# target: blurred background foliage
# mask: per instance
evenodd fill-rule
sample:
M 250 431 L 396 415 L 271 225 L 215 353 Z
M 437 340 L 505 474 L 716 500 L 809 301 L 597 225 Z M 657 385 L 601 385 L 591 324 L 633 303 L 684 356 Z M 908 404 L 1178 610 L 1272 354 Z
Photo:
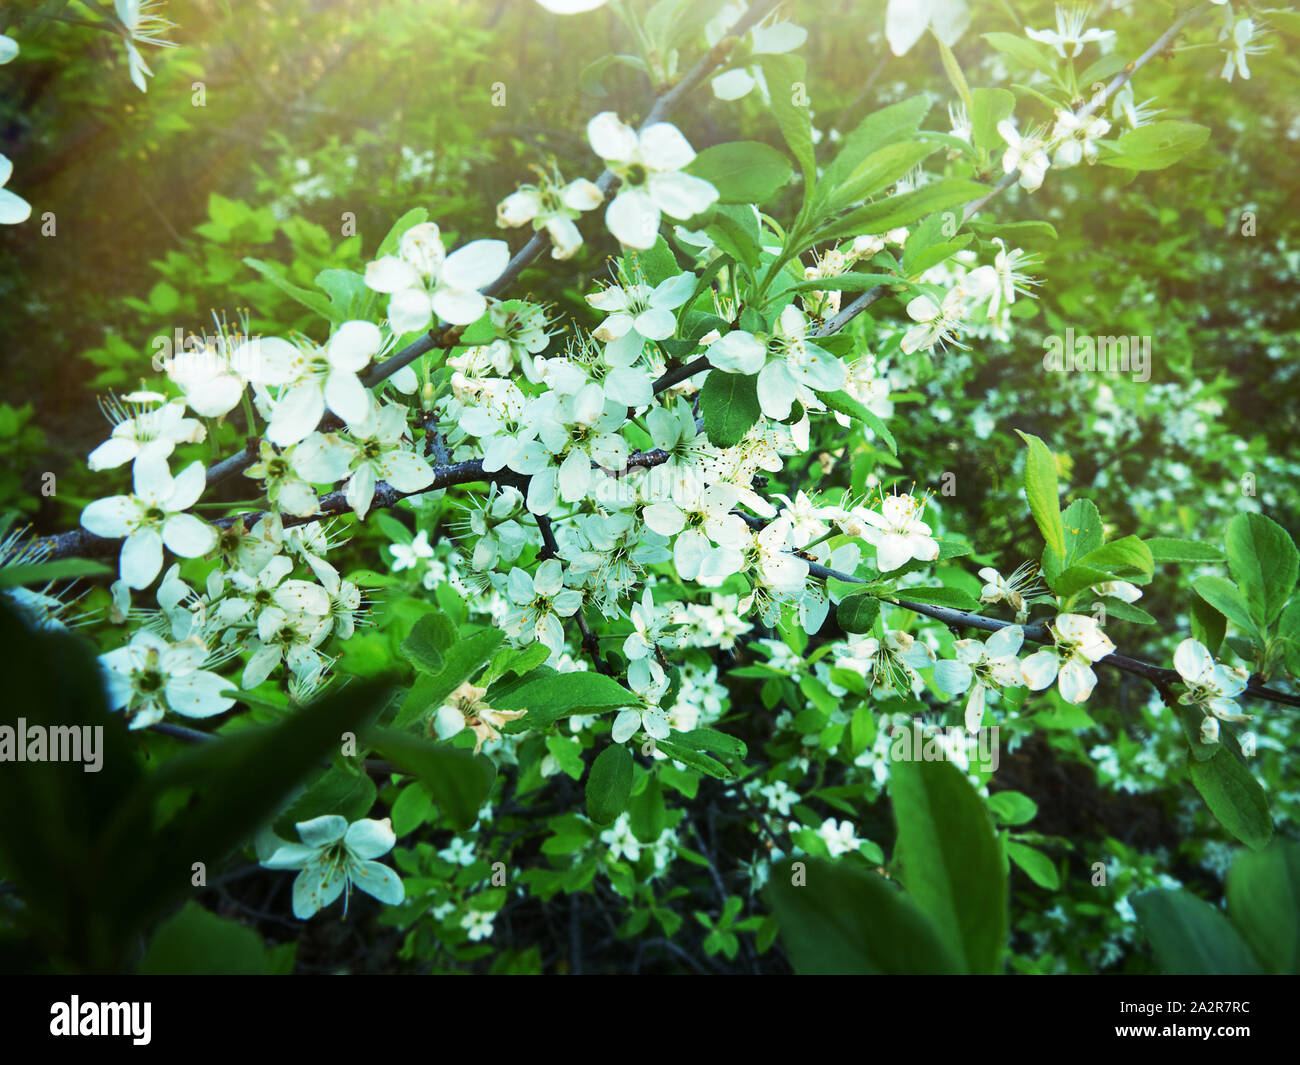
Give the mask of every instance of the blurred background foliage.
M 33 222 L 0 231 L 0 502 L 50 532 L 72 527 L 93 490 L 84 457 L 107 434 L 95 398 L 151 380 L 155 338 L 212 331 L 214 316 L 275 336 L 299 328 L 322 340 L 322 323 L 242 262 L 247 255 L 281 266 L 287 279 L 308 287 L 321 268 L 362 268 L 398 215 L 423 205 L 450 240 L 504 235 L 516 249 L 528 234 L 495 229 L 495 204 L 553 158 L 568 179 L 600 171 L 583 135 L 587 118 L 605 108 L 638 122 L 655 89 L 637 69 L 594 61 L 629 50 L 620 24 L 607 13 L 557 19 L 531 0 L 197 0 L 169 5 L 178 49 L 146 53 L 155 74 L 143 95 L 130 83 L 119 38 L 73 22 L 77 3 L 8 4 L 0 26 L 21 39 L 22 58 L 0 70 L 0 150 L 15 162 L 10 187 L 34 204 Z M 1020 494 L 1021 444 L 1012 429 L 1038 434 L 1064 460 L 1063 483 L 1095 501 L 1116 535 L 1175 536 L 1218 543 L 1232 514 L 1259 509 L 1292 531 L 1300 527 L 1300 362 L 1296 356 L 1300 317 L 1300 101 L 1295 20 L 1280 19 L 1249 80 L 1221 81 L 1219 50 L 1201 47 L 1155 61 L 1137 75 L 1137 98 L 1211 128 L 1208 146 L 1171 169 L 1137 174 L 1101 166 L 1052 171 L 1033 196 L 1014 187 L 979 215 L 990 224 L 1044 219 L 1059 235 L 1015 241 L 1043 259 L 1037 302 L 1020 305 L 1011 339 L 970 338 L 971 348 L 907 357 L 864 316 L 854 328 L 896 371 L 895 418 L 902 475 L 935 492 L 934 509 L 1005 574 L 1040 548 Z M 1066 728 L 1039 732 L 1003 762 L 1002 781 L 1039 802 L 1038 832 L 1104 855 L 1146 886 L 1168 873 L 1214 898 L 1234 851 L 1182 778 L 1169 772 L 1183 739 L 1149 717 L 1150 690 L 1134 678 L 1108 673 L 1089 708 L 1106 738 Z M 883 0 L 791 0 L 784 10 L 810 33 L 804 49 L 820 155 L 863 115 L 923 90 L 936 100 L 925 127 L 945 131 L 953 91 L 931 40 L 896 59 L 883 42 Z M 1077 876 L 1052 893 L 1017 874 L 1014 943 L 1023 970 L 1143 968 L 1114 909 L 1096 904 Z M 1152 378 L 1043 372 L 1044 337 L 1070 327 L 1078 334 L 1152 337 Z M 1051 2 L 975 3 L 973 24 L 953 49 L 971 86 L 1002 86 L 1022 78 L 979 34 L 1052 25 Z M 595 322 L 581 299 L 616 248 L 591 215 L 582 226 L 588 242 L 571 264 L 538 260 L 513 290 Z M 704 88 L 673 115 L 696 149 L 737 138 L 783 144 L 759 93 L 724 105 Z M 1299 808 L 1292 711 L 1262 704 L 1260 774 L 1268 785 L 1280 834 L 1293 837 Z M 1115 626 L 1121 649 L 1165 663 L 1187 625 L 1191 593 L 1185 582 L 1156 579 L 1140 604 L 1173 630 Z M 1119 48 L 1135 56 L 1173 20 L 1173 4 L 1135 1 L 1098 4 L 1094 23 L 1119 30 Z M 351 562 L 373 566 L 384 533 L 358 529 Z M 203 446 L 225 455 L 240 441 L 231 425 Z M 898 320 L 902 308 L 886 300 L 871 313 Z M 52 498 L 39 491 L 45 471 L 59 478 Z M 771 213 L 787 218 L 798 189 Z M 52 236 L 37 222 L 52 213 Z

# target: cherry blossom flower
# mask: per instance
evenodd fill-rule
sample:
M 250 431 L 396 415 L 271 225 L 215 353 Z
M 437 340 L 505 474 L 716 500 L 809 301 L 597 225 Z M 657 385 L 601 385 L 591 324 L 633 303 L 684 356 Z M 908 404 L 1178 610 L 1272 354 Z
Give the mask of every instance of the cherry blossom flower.
M 0 154 L 0 224 L 19 224 L 27 220 L 31 213 L 31 204 L 5 187 L 13 171 L 13 165 L 6 155 Z
M 552 258 L 563 261 L 571 258 L 582 245 L 583 239 L 574 221 L 582 212 L 593 210 L 603 202 L 605 196 L 594 183 L 585 179 L 577 179 L 563 186 L 543 176 L 541 184 L 523 186 L 500 203 L 497 210 L 497 224 L 502 227 L 514 228 L 530 223 L 535 231 L 545 229 L 552 242 Z
M 1115 651 L 1114 643 L 1102 632 L 1095 618 L 1076 614 L 1060 614 L 1047 625 L 1056 643 L 1055 648 L 1041 650 L 1022 661 L 1022 672 L 1026 684 L 1032 691 L 1044 690 L 1059 678 L 1059 692 L 1068 703 L 1081 704 L 1088 699 L 1098 680 L 1090 665 Z
M 383 340 L 379 329 L 371 323 L 357 320 L 342 323 L 324 346 L 302 351 L 294 367 L 295 379 L 276 401 L 265 437 L 281 448 L 302 441 L 313 432 L 328 408 L 349 425 L 365 422 L 372 412 L 373 399 L 358 375 L 381 349 Z
M 96 471 L 115 468 L 135 459 L 148 448 L 164 457 L 169 456 L 177 443 L 200 442 L 206 438 L 206 430 L 200 421 L 185 417 L 186 403 L 179 400 L 167 402 L 161 394 L 149 392 L 135 392 L 124 396 L 120 402 L 110 402 L 100 406 L 114 423 L 110 438 L 91 452 L 87 461 L 89 469 Z
M 882 574 L 897 569 L 911 560 L 934 561 L 939 557 L 939 545 L 932 536 L 930 526 L 921 520 L 925 504 L 910 495 L 896 495 L 883 498 L 880 511 L 865 511 L 862 516 L 867 525 L 862 534 L 863 538 L 877 547 L 877 565 Z
M 1052 46 L 1063 60 L 1078 56 L 1086 44 L 1095 42 L 1100 45 L 1110 42 L 1115 36 L 1115 30 L 1083 29 L 1089 14 L 1087 6 L 1077 6 L 1069 10 L 1056 5 L 1056 29 L 1036 30 L 1026 27 L 1025 34 L 1032 39 Z
M 216 530 L 196 516 L 185 513 L 198 500 L 205 486 L 205 471 L 202 462 L 194 462 L 173 479 L 164 456 L 147 451 L 138 457 L 133 467 L 134 493 L 93 500 L 82 512 L 81 525 L 96 535 L 109 538 L 125 538 L 120 554 L 120 575 L 128 587 L 141 590 L 153 582 L 162 567 L 164 545 L 180 557 L 198 557 L 207 553 L 216 543 Z
M 588 138 L 594 151 L 621 180 L 620 190 L 606 210 L 606 223 L 612 234 L 629 248 L 648 249 L 654 245 L 658 232 L 661 212 L 679 220 L 685 220 L 703 211 L 718 199 L 718 192 L 708 181 L 681 172 L 695 157 L 694 150 L 676 127 L 666 122 L 652 124 L 639 134 L 609 110 L 592 117 L 588 125 Z
M 1025 191 L 1032 192 L 1040 188 L 1051 161 L 1047 154 L 1042 130 L 1035 129 L 1022 136 L 1009 118 L 998 122 L 997 131 L 1008 145 L 1002 159 L 1002 164 L 1005 175 L 1019 171 L 1019 184 Z
M 234 343 L 223 335 L 210 340 L 201 346 L 178 352 L 165 363 L 167 375 L 181 390 L 189 407 L 202 417 L 221 417 L 238 405 L 248 384 L 264 387 L 286 385 L 294 379 L 304 358 L 303 353 L 287 341 L 277 338 L 253 338 Z
M 1175 668 L 1185 681 L 1187 690 L 1179 699 L 1180 703 L 1200 706 L 1206 715 L 1201 727 L 1201 738 L 1206 744 L 1219 742 L 1219 720 L 1235 723 L 1250 721 L 1250 716 L 1239 711 L 1236 699 L 1245 689 L 1249 678 L 1247 670 L 1242 667 L 1227 667 L 1215 661 L 1207 648 L 1197 640 L 1189 638 L 1181 642 L 1175 652 L 1174 659 Z
M 493 709 L 485 701 L 486 688 L 465 681 L 447 698 L 447 702 L 439 708 L 431 722 L 432 729 L 441 738 L 449 738 L 466 728 L 472 729 L 476 737 L 475 753 L 479 753 L 485 742 L 501 740 L 501 735 L 498 729 L 507 723 L 525 716 L 526 710 L 510 711 Z
M 497 280 L 505 271 L 509 262 L 509 247 L 501 240 L 475 240 L 447 255 L 441 239 L 439 227 L 434 223 L 420 223 L 405 232 L 399 242 L 398 255 L 387 255 L 368 264 L 365 271 L 365 284 L 373 290 L 390 295 L 387 311 L 391 330 L 396 335 L 423 330 L 435 314 L 452 325 L 467 325 L 476 321 L 487 311 L 487 301 L 479 290 Z
M 112 709 L 125 711 L 129 719 L 128 729 L 143 729 L 162 720 L 168 711 L 190 718 L 205 718 L 221 713 L 233 706 L 236 698 L 223 694 L 233 688 L 231 682 L 218 674 L 201 668 L 210 655 L 201 639 L 191 638 L 171 644 L 146 628 L 135 633 L 128 645 L 100 656 Z
M 326 815 L 295 824 L 302 843 L 284 843 L 260 864 L 269 869 L 300 870 L 293 884 L 293 912 L 298 919 L 306 920 L 334 902 L 346 890 L 349 896 L 354 886 L 390 906 L 403 902 L 405 891 L 401 879 L 392 869 L 375 860 L 392 849 L 396 841 L 390 820 L 361 819 L 349 825 L 346 819 L 337 815 Z M 345 913 L 349 899 L 345 896 Z
M 1020 662 L 1017 656 L 1023 643 L 1024 633 L 1020 625 L 1011 625 L 994 632 L 983 642 L 971 639 L 957 640 L 954 645 L 955 659 L 937 661 L 933 675 L 936 686 L 954 694 L 970 692 L 963 718 L 968 732 L 977 732 L 982 724 L 988 690 L 1000 691 L 1003 687 L 1018 687 L 1024 684 Z

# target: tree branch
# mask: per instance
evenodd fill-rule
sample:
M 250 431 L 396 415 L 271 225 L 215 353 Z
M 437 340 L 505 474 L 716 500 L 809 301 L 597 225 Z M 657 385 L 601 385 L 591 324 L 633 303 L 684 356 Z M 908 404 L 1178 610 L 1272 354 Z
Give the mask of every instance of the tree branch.
M 942 622 L 952 627 L 964 626 L 994 633 L 1015 623 L 938 605 L 920 603 L 882 595 L 882 600 Z M 1146 662 L 1113 652 L 1093 664 L 1109 666 L 1146 679 L 1163 692 L 1168 685 L 1185 683 L 1182 677 L 1176 670 L 1156 666 Z M 1269 689 L 1256 677 L 1252 675 L 1243 694 L 1300 708 L 1300 696 Z M 808 562 L 810 575 L 823 579 L 832 578 L 850 583 L 872 583 L 864 579 L 836 571 L 815 562 Z M 1026 641 L 1048 645 L 1054 641 L 1046 626 L 1041 624 L 1022 625 Z

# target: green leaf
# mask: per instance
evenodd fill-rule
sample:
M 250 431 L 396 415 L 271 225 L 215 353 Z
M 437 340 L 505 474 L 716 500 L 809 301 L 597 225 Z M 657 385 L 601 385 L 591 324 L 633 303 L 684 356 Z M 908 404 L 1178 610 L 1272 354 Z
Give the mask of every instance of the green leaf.
M 918 220 L 931 214 L 973 201 L 988 191 L 988 187 L 965 179 L 945 178 L 909 192 L 880 199 L 850 212 L 841 218 L 828 224 L 814 235 L 813 242 L 818 243 L 864 233 L 879 233 L 901 226 L 910 226 Z
M 949 46 L 937 32 L 934 37 L 945 72 L 963 104 L 968 112 L 973 106 L 972 94 L 967 81 L 957 59 Z
M 711 728 L 698 728 L 693 730 L 674 732 L 673 739 L 676 743 L 697 751 L 702 751 L 715 756 L 724 762 L 743 761 L 747 754 L 747 748 L 744 742 L 738 738 Z
M 331 322 L 336 321 L 336 310 L 327 298 L 318 292 L 314 292 L 297 286 L 280 275 L 271 265 L 252 257 L 245 257 L 243 262 L 255 270 L 268 281 L 287 296 Z
M 784 866 L 775 868 L 765 896 L 779 924 L 781 940 L 796 972 L 802 975 L 876 975 L 951 974 L 963 971 L 955 957 L 944 945 L 931 922 L 915 903 L 882 877 L 853 867 L 848 862 L 806 858 L 796 864 L 804 867 L 807 883 L 797 884 Z
M 1001 824 L 1017 826 L 1030 822 L 1037 814 L 1039 808 L 1033 800 L 1019 791 L 1001 791 L 990 795 L 987 805 L 994 818 Z
M 708 441 L 716 447 L 726 448 L 737 445 L 762 414 L 757 394 L 757 376 L 729 373 L 714 369 L 708 375 L 701 391 L 700 405 Z
M 837 608 L 837 620 L 843 631 L 851 633 L 865 633 L 870 632 L 880 612 L 880 601 L 876 596 L 865 593 L 860 593 L 843 598 Z
M 686 766 L 714 778 L 727 780 L 732 779 L 737 775 L 730 768 L 709 755 L 683 744 L 669 740 L 656 740 L 655 744 L 658 750 Z
M 897 455 L 897 442 L 883 420 L 877 415 L 847 393 L 842 391 L 821 393 L 820 394 L 827 407 L 858 419 L 870 428 L 888 447 L 893 454 Z
M 1026 873 L 1036 884 L 1048 890 L 1058 890 L 1060 883 L 1058 871 L 1050 859 L 1040 851 L 1019 842 L 1007 840 L 1004 845 L 1008 858 Z
M 1148 577 L 1153 574 L 1154 562 L 1150 549 L 1137 536 L 1128 536 L 1108 543 L 1090 552 L 1080 559 L 1080 566 L 1093 567 L 1124 575 L 1137 575 Z
M 219 917 L 191 900 L 175 915 L 161 925 L 148 946 L 138 968 L 138 974 L 160 976 L 199 975 L 266 975 L 290 971 L 297 943 L 268 949 L 257 932 L 237 922 Z
M 397 715 L 395 723 L 400 728 L 421 718 L 431 710 L 437 710 L 449 695 L 474 675 L 487 661 L 504 639 L 504 634 L 500 630 L 469 626 L 460 630 L 455 643 L 443 650 L 444 666 L 436 673 L 420 673 Z
M 608 825 L 618 818 L 627 807 L 631 791 L 634 762 L 631 754 L 623 744 L 610 744 L 598 755 L 592 765 L 586 786 L 586 804 L 589 818 L 598 825 Z
M 965 611 L 978 609 L 979 601 L 970 593 L 954 587 L 906 587 L 898 591 L 900 604 L 908 602 L 937 605 Z
M 404 771 L 416 777 L 427 790 L 440 812 L 455 829 L 463 830 L 472 826 L 491 788 L 496 772 L 493 763 L 485 757 L 441 743 L 430 742 L 396 729 L 375 728 L 366 734 L 365 742 L 381 755 Z
M 1204 645 L 1212 655 L 1217 655 L 1225 635 L 1227 619 L 1223 614 L 1200 597 L 1191 602 L 1191 625 L 1192 635 Z
M 1229 751 L 1222 749 L 1211 759 L 1199 762 L 1189 753 L 1187 763 L 1188 771 L 1195 786 L 1218 821 L 1235 837 L 1255 850 L 1263 848 L 1273 836 L 1273 825 L 1265 793 L 1249 769 Z
M 718 190 L 721 203 L 762 205 L 776 195 L 793 178 L 793 169 L 784 154 L 765 144 L 753 141 L 739 141 L 717 145 L 701 151 L 687 168 L 688 172 L 711 183 Z
M 1262 969 L 1246 943 L 1224 914 L 1214 907 L 1183 890 L 1154 890 L 1136 895 L 1132 901 L 1139 923 L 1150 942 L 1161 970 L 1167 975 L 1262 975 Z
M 1193 588 L 1199 596 L 1220 613 L 1236 624 L 1258 643 L 1262 643 L 1263 639 L 1250 608 L 1250 604 L 1233 583 L 1225 578 L 1214 576 L 1206 576 L 1193 581 Z
M 657 842 L 668 824 L 668 812 L 664 801 L 662 785 L 656 776 L 649 776 L 645 786 L 640 793 L 632 797 L 628 806 L 629 826 L 638 840 L 644 844 L 652 844 Z
M 1209 138 L 1210 128 L 1198 124 L 1181 121 L 1157 121 L 1124 134 L 1111 146 L 1114 152 L 1103 155 L 1100 161 L 1107 166 L 1138 171 L 1144 171 L 1164 169 L 1202 147 Z
M 831 190 L 827 195 L 826 211 L 832 212 L 876 194 L 891 185 L 936 151 L 938 144 L 912 141 L 892 144 L 878 149 L 861 162 L 838 187 L 822 186 Z
M 879 285 L 910 285 L 905 279 L 897 275 L 854 272 L 850 271 L 839 275 L 796 282 L 783 291 L 792 292 L 815 291 L 865 291 Z M 824 341 L 821 346 L 826 346 Z
M 1294 589 L 1300 572 L 1300 556 L 1290 535 L 1279 524 L 1260 514 L 1238 514 L 1229 523 L 1225 536 L 1225 544 L 1231 574 L 1248 603 L 1251 614 L 1261 631 L 1274 621 Z
M 1108 571 L 1089 566 L 1074 565 L 1048 581 L 1052 589 L 1058 596 L 1068 597 L 1090 588 L 1098 584 L 1107 583 L 1115 579 L 1114 575 Z
M 1300 844 L 1279 842 L 1261 851 L 1241 851 L 1235 859 L 1227 877 L 1226 890 L 1228 909 L 1233 922 L 1268 970 L 1274 973 L 1296 975 L 1300 970 Z
M 1000 153 L 1004 143 L 996 128 L 998 123 L 1010 117 L 1014 109 L 1015 95 L 1006 89 L 978 88 L 972 91 L 972 105 L 969 116 L 971 121 L 973 143 L 979 148 Z
M 437 674 L 446 666 L 444 652 L 455 640 L 455 627 L 445 615 L 430 612 L 419 618 L 400 647 L 401 654 L 417 669 L 430 674 Z
M 707 212 L 703 226 L 704 231 L 723 252 L 752 270 L 759 266 L 762 252 L 760 244 L 761 238 L 757 219 L 750 208 L 728 205 L 716 205 Z M 690 349 L 694 349 L 697 345 L 691 344 Z
M 805 65 L 804 58 L 791 54 L 763 55 L 761 65 L 770 95 L 773 112 L 784 139 L 802 170 L 805 184 L 805 198 L 810 197 L 816 184 L 816 165 L 812 138 Z
M 295 824 L 328 814 L 337 814 L 351 822 L 364 817 L 370 812 L 377 798 L 377 787 L 367 774 L 360 770 L 331 767 L 298 798 L 289 809 L 277 819 L 275 828 L 280 835 L 292 839 Z
M 315 278 L 315 282 L 329 297 L 334 309 L 331 319 L 336 323 L 359 317 L 362 309 L 370 300 L 372 291 L 365 284 L 363 275 L 351 270 L 339 269 L 327 269 L 319 272 Z
M 1128 56 L 1120 49 L 1110 54 L 1102 56 L 1080 73 L 1078 79 L 1078 83 L 1081 89 L 1090 89 L 1098 82 L 1106 82 L 1123 71 L 1129 62 Z
M 597 713 L 638 705 L 637 697 L 611 678 L 591 671 L 538 675 L 539 670 L 500 692 L 489 692 L 487 699 L 494 708 L 505 710 L 526 710 L 525 716 L 510 723 L 505 732 L 545 729 L 560 718 L 585 713 Z
M 1004 32 L 992 32 L 981 35 L 995 49 L 1010 56 L 1018 63 L 1025 67 L 1042 72 L 1056 81 L 1060 80 L 1058 73 L 1055 54 L 1050 47 L 1022 36 Z
M 1222 562 L 1225 556 L 1222 551 L 1210 545 L 1187 540 L 1171 538 L 1150 538 L 1145 541 L 1155 563 L 1187 563 Z
M 962 962 L 963 971 L 975 974 L 999 971 L 1007 934 L 1007 898 L 1006 875 L 997 838 L 984 804 L 960 771 L 947 760 L 891 760 L 889 791 L 898 825 L 898 845 L 907 892 L 930 918 L 943 941 Z
M 823 206 L 850 177 L 868 157 L 893 144 L 909 140 L 918 129 L 920 123 L 932 105 L 928 94 L 919 94 L 866 116 L 845 138 L 837 154 L 825 171 L 822 181 L 823 189 L 816 198 L 819 208 Z M 840 199 L 841 203 L 850 201 Z
M 1066 510 L 1063 515 L 1063 521 L 1066 550 L 1064 564 L 1067 569 L 1084 556 L 1101 547 L 1104 540 L 1103 526 L 1098 509 L 1089 499 L 1076 499 Z
M 626 249 L 623 259 L 628 275 L 632 276 L 639 270 L 652 287 L 669 278 L 677 276 L 681 271 L 673 252 L 663 237 L 659 235 L 651 249 Z
M 173 314 L 180 308 L 180 296 L 175 287 L 165 281 L 159 281 L 151 289 L 148 296 L 148 301 L 151 308 L 158 316 L 165 317 Z
M 1060 510 L 1056 460 L 1052 452 L 1038 437 L 1015 430 L 1029 447 L 1025 472 L 1025 491 L 1031 512 L 1044 538 L 1047 548 L 1062 559 L 1066 554 L 1064 527 Z
M 1157 623 L 1157 619 L 1146 611 L 1112 596 L 1104 596 L 1098 601 L 1102 604 L 1108 616 L 1124 621 L 1139 624 L 1149 625 Z
M 104 575 L 113 572 L 112 568 L 90 560 L 69 558 L 46 562 L 11 565 L 0 568 L 0 588 L 34 584 L 43 584 L 52 581 Z

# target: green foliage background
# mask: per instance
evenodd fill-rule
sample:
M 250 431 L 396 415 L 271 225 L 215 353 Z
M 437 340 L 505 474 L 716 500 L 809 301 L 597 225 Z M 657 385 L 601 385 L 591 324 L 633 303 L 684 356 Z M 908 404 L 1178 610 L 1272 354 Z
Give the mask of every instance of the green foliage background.
M 640 118 L 652 88 L 637 70 L 589 64 L 627 46 L 608 14 L 562 20 L 528 0 L 475 3 L 450 0 L 202 0 L 173 7 L 179 51 L 148 55 L 157 74 L 143 96 L 130 85 L 116 38 L 56 21 L 25 24 L 22 60 L 3 69 L 0 149 L 16 163 L 11 187 L 57 221 L 54 237 L 32 224 L 0 232 L 0 502 L 49 532 L 69 528 L 102 482 L 85 471 L 84 455 L 106 435 L 94 399 L 104 389 L 129 390 L 147 376 L 155 337 L 211 330 L 211 318 L 247 313 L 252 333 L 320 332 L 322 323 L 242 262 L 248 256 L 283 265 L 287 279 L 308 287 L 324 267 L 361 269 L 397 216 L 423 205 L 449 242 L 495 235 L 495 205 L 552 155 L 568 177 L 599 171 L 582 131 L 596 110 Z M 1038 552 L 1038 533 L 1019 499 L 1024 450 L 1016 428 L 1049 442 L 1071 493 L 1095 501 L 1113 533 L 1219 542 L 1233 515 L 1258 509 L 1289 530 L 1300 528 L 1300 360 L 1300 249 L 1296 237 L 1300 160 L 1295 18 L 1282 21 L 1249 80 L 1221 81 L 1215 49 L 1159 59 L 1140 74 L 1138 96 L 1212 129 L 1207 147 L 1170 169 L 1134 175 L 1099 165 L 1052 173 L 1034 196 L 1012 188 L 981 220 L 1051 222 L 1056 240 L 1029 229 L 1015 239 L 1044 260 L 1038 301 L 1018 304 L 1014 339 L 913 358 L 916 379 L 890 421 L 907 477 L 934 491 L 953 473 L 956 495 L 940 497 L 945 524 L 977 539 L 977 561 L 1007 571 Z M 1151 690 L 1138 679 L 1109 671 L 1086 713 L 1055 707 L 1005 755 L 994 786 L 1033 799 L 1032 841 L 1048 854 L 1056 889 L 1011 866 L 1011 966 L 1021 972 L 1148 971 L 1154 964 L 1123 900 L 1172 880 L 1215 902 L 1236 847 L 1185 780 L 1182 731 L 1151 709 Z M 675 865 L 667 894 L 648 910 L 628 904 L 624 885 L 537 873 L 490 946 L 442 942 L 415 910 L 319 921 L 306 932 L 247 913 L 250 895 L 206 896 L 207 907 L 257 930 L 270 953 L 237 963 L 281 971 L 289 964 L 274 946 L 298 942 L 298 971 L 422 969 L 558 970 L 571 966 L 569 906 L 581 907 L 587 968 L 783 969 L 782 948 L 758 952 L 770 926 L 740 867 L 750 859 L 733 793 L 707 778 L 693 798 L 674 793 L 670 818 L 689 806 L 699 835 L 682 838 L 709 855 Z M 862 115 L 924 90 L 937 99 L 926 126 L 946 129 L 941 111 L 954 96 L 931 41 L 894 59 L 882 41 L 883 2 L 794 0 L 787 12 L 810 32 L 806 54 L 815 127 L 848 129 Z M 1077 334 L 1151 336 L 1152 379 L 1042 372 L 1043 337 L 1072 327 Z M 544 795 L 517 795 L 498 810 L 501 836 L 553 856 L 586 833 L 577 783 L 564 776 Z M 1267 786 L 1278 836 L 1295 840 L 1300 809 L 1293 709 L 1259 703 L 1257 773 Z M 589 217 L 580 257 L 558 268 L 544 257 L 521 277 L 515 291 L 590 320 L 581 298 L 618 249 Z M 703 91 L 674 116 L 697 150 L 737 138 L 784 146 L 758 94 L 723 106 Z M 1004 85 L 1007 63 L 978 34 L 1052 24 L 1051 3 L 985 4 L 954 51 L 971 85 Z M 1157 579 L 1140 605 L 1174 629 L 1115 623 L 1123 650 L 1163 664 L 1189 627 L 1190 589 Z M 831 790 L 811 801 L 814 818 L 853 815 L 862 835 L 888 848 L 895 833 L 887 802 Z M 419 612 L 394 599 L 386 624 L 358 643 L 352 667 L 374 673 L 391 662 Z M 485 869 L 438 864 L 448 828 L 441 824 L 397 862 L 411 879 L 482 881 Z M 1126 48 L 1153 40 L 1171 20 L 1171 4 L 1133 3 L 1103 14 Z M 770 736 L 754 675 L 734 681 L 731 728 L 756 750 Z M 375 568 L 392 537 L 376 522 L 357 529 L 348 562 Z M 808 699 L 775 669 L 778 697 L 797 711 Z M 228 940 L 186 909 L 194 941 Z M 763 656 L 742 650 L 722 668 L 763 669 Z M 210 441 L 214 457 L 239 444 L 233 425 Z M 1089 883 L 1095 861 L 1112 871 L 1108 893 Z M 21 929 L 25 918 L 0 894 L 0 916 Z M 769 211 L 784 218 L 797 206 L 793 190 Z M 725 936 L 738 920 L 746 942 L 731 952 Z M 45 471 L 59 478 L 55 496 L 40 493 Z M 873 323 L 854 326 L 874 349 Z M 872 313 L 901 315 L 891 302 Z

